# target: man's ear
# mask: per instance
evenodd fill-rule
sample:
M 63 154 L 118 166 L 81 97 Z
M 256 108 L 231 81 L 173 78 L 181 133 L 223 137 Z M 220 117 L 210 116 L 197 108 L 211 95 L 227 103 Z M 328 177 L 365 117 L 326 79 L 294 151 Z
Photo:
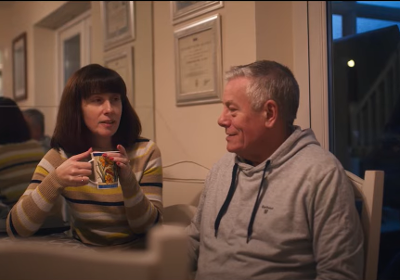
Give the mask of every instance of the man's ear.
M 263 111 L 265 118 L 265 126 L 268 128 L 272 128 L 275 124 L 277 121 L 279 112 L 277 103 L 273 100 L 269 100 L 267 101 L 266 101 L 263 107 Z

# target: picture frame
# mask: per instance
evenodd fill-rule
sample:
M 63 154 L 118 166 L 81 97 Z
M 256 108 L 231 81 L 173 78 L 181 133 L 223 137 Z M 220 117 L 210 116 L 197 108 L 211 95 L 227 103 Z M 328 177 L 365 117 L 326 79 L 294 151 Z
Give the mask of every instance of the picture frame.
M 104 50 L 106 51 L 110 49 L 123 44 L 135 40 L 135 1 L 100 1 L 100 5 L 103 29 L 104 43 Z
M 125 47 L 121 47 L 111 51 L 107 52 L 104 56 L 104 67 L 106 67 L 114 70 L 121 76 L 125 83 L 127 88 L 127 95 L 130 102 L 133 107 L 134 105 L 134 71 L 133 73 L 134 65 L 134 61 L 133 56 L 134 48 L 131 46 L 127 46 Z
M 175 60 L 176 82 L 176 106 L 182 106 L 221 102 L 222 82 L 221 74 L 222 70 L 221 23 L 220 15 L 217 14 L 179 29 L 174 32 L 175 42 Z
M 13 96 L 15 101 L 19 101 L 27 99 L 27 93 L 28 95 L 27 88 L 27 33 L 25 32 L 13 39 L 12 44 L 12 53 L 13 75 Z
M 170 1 L 170 6 L 172 22 L 174 25 L 181 22 L 195 17 L 220 8 L 224 6 L 223 1 Z

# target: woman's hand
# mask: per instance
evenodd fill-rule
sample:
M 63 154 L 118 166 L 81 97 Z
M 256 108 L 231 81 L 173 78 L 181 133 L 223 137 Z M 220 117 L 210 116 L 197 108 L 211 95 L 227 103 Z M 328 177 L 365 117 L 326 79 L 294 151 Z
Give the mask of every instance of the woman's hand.
M 129 159 L 126 152 L 125 148 L 121 145 L 117 145 L 117 148 L 120 153 L 111 153 L 103 154 L 103 156 L 108 158 L 116 163 L 119 168 L 118 169 L 118 174 L 120 179 L 123 180 L 128 179 L 131 173 L 132 173 L 132 169 L 129 163 Z
M 57 176 L 60 183 L 63 187 L 72 186 L 79 186 L 86 185 L 92 172 L 92 165 L 90 162 L 86 161 L 92 151 L 92 147 L 90 149 L 83 153 L 75 155 L 71 157 L 64 162 L 58 167 L 57 167 L 55 171 Z

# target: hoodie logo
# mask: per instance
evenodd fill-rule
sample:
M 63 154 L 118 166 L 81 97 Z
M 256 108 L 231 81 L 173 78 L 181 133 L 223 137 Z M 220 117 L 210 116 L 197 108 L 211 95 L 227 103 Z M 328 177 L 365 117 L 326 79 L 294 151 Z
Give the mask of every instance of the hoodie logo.
M 267 214 L 269 210 L 273 210 L 273 207 L 269 207 L 269 206 L 262 205 L 262 209 L 264 210 L 264 214 Z

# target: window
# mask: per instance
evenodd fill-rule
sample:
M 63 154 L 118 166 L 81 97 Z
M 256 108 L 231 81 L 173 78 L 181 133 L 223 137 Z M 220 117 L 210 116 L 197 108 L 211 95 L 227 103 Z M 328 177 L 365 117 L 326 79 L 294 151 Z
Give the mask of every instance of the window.
M 400 22 L 398 22 L 383 20 L 367 18 L 358 17 L 356 23 L 357 28 L 356 26 L 357 33 L 361 33 L 386 27 L 394 25 L 396 25 L 400 28 Z
M 310 38 L 309 42 L 310 56 L 310 101 L 311 127 L 323 146 L 335 154 L 345 168 L 362 177 L 367 169 L 385 170 L 385 180 L 379 260 L 379 276 L 390 271 L 391 260 L 400 255 L 400 242 L 398 238 L 400 231 L 400 33 L 400 1 L 308 1 L 309 13 L 308 23 Z M 386 279 L 397 279 L 390 275 Z
M 332 35 L 333 39 L 337 39 L 342 37 L 342 16 L 340 15 L 333 14 L 332 17 Z

